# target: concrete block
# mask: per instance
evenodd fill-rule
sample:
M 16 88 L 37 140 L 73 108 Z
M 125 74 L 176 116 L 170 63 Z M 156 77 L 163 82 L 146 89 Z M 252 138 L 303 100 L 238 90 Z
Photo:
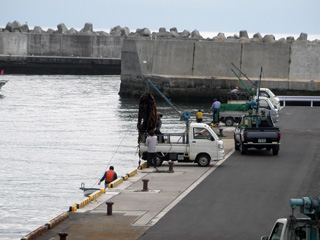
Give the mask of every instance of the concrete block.
M 26 34 L 17 32 L 12 33 L 6 32 L 0 32 L 0 54 L 9 55 L 27 55 L 27 45 L 28 39 Z
M 123 43 L 124 38 L 117 36 L 96 36 L 92 38 L 92 56 L 95 57 L 120 58 L 121 58 L 121 50 Z
M 159 41 L 154 41 L 152 70 L 151 69 L 152 74 L 156 74 L 179 75 L 192 75 L 193 63 L 194 45 L 194 41 L 165 40 Z M 146 53 L 145 57 L 150 55 Z
M 147 45 L 153 47 L 153 44 L 146 41 L 142 41 L 142 42 L 146 42 L 146 44 L 141 43 L 139 44 L 140 48 L 138 53 L 137 41 L 138 42 L 137 40 L 129 39 L 123 41 L 123 46 L 121 52 L 122 59 L 121 62 L 121 75 L 123 79 L 127 74 L 128 78 L 134 77 L 135 79 L 137 75 L 142 75 L 141 64 L 142 61 L 146 61 L 151 64 L 150 69 L 152 69 L 152 55 L 147 59 L 140 57 L 142 50 L 141 46 L 145 46 L 146 47 Z M 147 70 L 144 71 L 148 72 Z
M 195 44 L 194 65 L 194 69 L 192 75 L 197 76 L 214 76 L 212 77 L 221 76 L 233 76 L 233 73 L 231 71 L 232 63 L 237 64 L 235 65 L 240 65 L 241 55 L 241 44 L 232 42 L 209 42 L 196 42 Z
M 263 78 L 287 79 L 289 76 L 289 69 L 290 53 L 291 45 L 289 44 L 275 43 L 273 44 L 259 43 L 252 42 L 248 44 L 243 44 L 242 51 L 242 61 L 241 70 L 246 73 L 249 78 L 259 78 L 261 66 L 263 69 Z
M 292 44 L 291 51 L 291 56 L 290 73 L 289 78 L 292 79 L 320 79 L 320 45 L 318 44 Z
M 28 34 L 28 55 L 33 55 L 52 56 L 61 56 L 62 35 L 60 34 Z
M 61 56 L 75 56 L 88 57 L 92 57 L 93 55 L 93 36 L 83 35 L 62 35 L 61 48 Z

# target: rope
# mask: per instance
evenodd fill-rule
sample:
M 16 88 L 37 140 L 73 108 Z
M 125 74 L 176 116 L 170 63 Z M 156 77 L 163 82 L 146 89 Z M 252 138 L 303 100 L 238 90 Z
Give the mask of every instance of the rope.
M 113 154 L 107 165 L 107 166 L 104 171 L 101 177 L 102 177 L 107 170 L 114 157 L 117 153 L 119 149 L 122 144 L 124 139 L 129 131 L 126 131 L 121 141 L 116 150 Z M 99 178 L 93 185 L 93 186 L 97 184 L 100 180 L 102 178 Z M 131 121 L 130 122 L 130 126 L 131 124 L 134 119 L 133 117 Z

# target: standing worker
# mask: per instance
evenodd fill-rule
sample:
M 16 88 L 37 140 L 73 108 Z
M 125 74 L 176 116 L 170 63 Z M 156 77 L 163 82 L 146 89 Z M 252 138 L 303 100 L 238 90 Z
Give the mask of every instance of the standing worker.
M 196 122 L 198 122 L 198 123 L 202 122 L 203 114 L 200 108 L 196 114 Z
M 214 123 L 216 123 L 215 120 L 215 116 L 221 104 L 220 101 L 219 101 L 215 98 L 213 101 L 213 103 L 210 109 L 211 110 L 213 111 L 213 119 L 212 123 L 216 124 Z
M 231 90 L 230 95 L 231 93 L 231 100 L 239 100 L 239 89 L 237 86 L 235 89 Z
M 112 166 L 110 166 L 108 171 L 105 172 L 105 173 L 99 182 L 98 185 L 100 185 L 100 184 L 104 179 L 105 181 L 105 188 L 107 188 L 109 183 L 117 179 L 117 175 L 115 171 L 114 172 L 114 167 Z
M 157 138 L 158 137 L 154 136 L 154 131 L 150 129 L 149 134 L 146 140 L 147 152 L 147 168 L 149 168 L 152 164 L 152 160 L 154 164 L 154 168 L 157 168 L 156 155 L 156 150 L 157 142 Z
M 157 134 L 162 134 L 160 130 L 162 125 L 162 119 L 163 115 L 162 113 L 158 113 L 157 116 L 157 120 L 156 129 L 154 133 Z M 158 136 L 158 140 L 159 142 L 163 142 L 163 136 Z

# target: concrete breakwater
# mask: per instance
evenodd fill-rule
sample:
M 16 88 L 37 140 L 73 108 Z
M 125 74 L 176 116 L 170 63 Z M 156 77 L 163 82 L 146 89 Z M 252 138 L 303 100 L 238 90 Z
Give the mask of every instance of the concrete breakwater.
M 158 32 L 151 32 L 148 28 L 138 29 L 132 33 L 128 27 L 123 28 L 119 26 L 112 28 L 109 33 L 102 31 L 94 31 L 91 23 L 86 23 L 83 29 L 78 31 L 73 28 L 69 29 L 63 24 L 57 25 L 57 30 L 49 29 L 45 31 L 38 26 L 31 30 L 26 24 L 22 25 L 17 21 L 7 24 L 5 28 L 0 29 L 0 68 L 5 69 L 7 73 L 38 74 L 121 74 L 120 96 L 140 96 L 145 90 L 147 86 L 143 79 L 150 78 L 170 98 L 184 100 L 188 99 L 205 100 L 210 99 L 214 96 L 222 99 L 226 97 L 226 93 L 236 86 L 243 88 L 231 70 L 231 63 L 236 64 L 250 79 L 257 80 L 262 66 L 262 86 L 270 88 L 277 94 L 293 94 L 318 95 L 320 91 L 320 40 L 308 41 L 308 35 L 302 32 L 297 39 L 289 37 L 276 40 L 273 35 L 262 36 L 258 32 L 250 39 L 246 30 L 240 31 L 238 35 L 226 37 L 222 32 L 212 39 L 204 39 L 197 30 L 180 32 L 175 28 L 171 28 L 169 32 L 164 28 L 160 28 Z
M 171 99 L 192 100 L 207 100 L 212 101 L 212 97 L 226 98 L 228 92 L 236 86 L 244 88 L 232 72 L 232 63 L 238 66 L 252 80 L 258 80 L 262 66 L 262 87 L 271 88 L 277 95 L 320 95 L 320 44 L 303 41 L 297 41 L 293 43 L 283 42 L 268 43 L 264 42 L 221 42 L 211 41 L 143 40 L 132 40 L 126 39 L 123 44 L 122 53 L 121 82 L 120 96 L 138 95 L 144 92 L 148 86 L 144 78 L 150 78 L 163 93 Z M 251 86 L 249 82 L 245 81 L 247 86 Z

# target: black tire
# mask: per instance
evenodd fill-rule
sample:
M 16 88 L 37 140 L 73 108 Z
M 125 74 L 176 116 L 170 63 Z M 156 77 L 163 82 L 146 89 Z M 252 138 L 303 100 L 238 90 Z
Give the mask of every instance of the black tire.
M 206 167 L 210 164 L 210 160 L 211 160 L 209 155 L 205 154 L 201 154 L 199 155 L 198 155 L 196 160 L 199 166 L 202 167 Z
M 229 117 L 225 119 L 225 122 L 226 126 L 233 126 L 234 124 L 234 119 Z
M 240 147 L 239 148 L 239 144 L 234 138 L 234 144 L 235 150 L 239 151 Z
M 245 155 L 247 151 L 247 147 L 243 144 L 240 144 L 239 149 L 242 155 Z
M 156 158 L 155 156 L 156 161 L 156 165 L 157 167 L 161 166 L 163 162 L 163 158 L 157 154 L 156 153 Z M 154 166 L 154 161 L 152 161 L 151 165 Z
M 278 146 L 274 146 L 272 150 L 273 155 L 278 155 L 279 149 L 279 147 Z

